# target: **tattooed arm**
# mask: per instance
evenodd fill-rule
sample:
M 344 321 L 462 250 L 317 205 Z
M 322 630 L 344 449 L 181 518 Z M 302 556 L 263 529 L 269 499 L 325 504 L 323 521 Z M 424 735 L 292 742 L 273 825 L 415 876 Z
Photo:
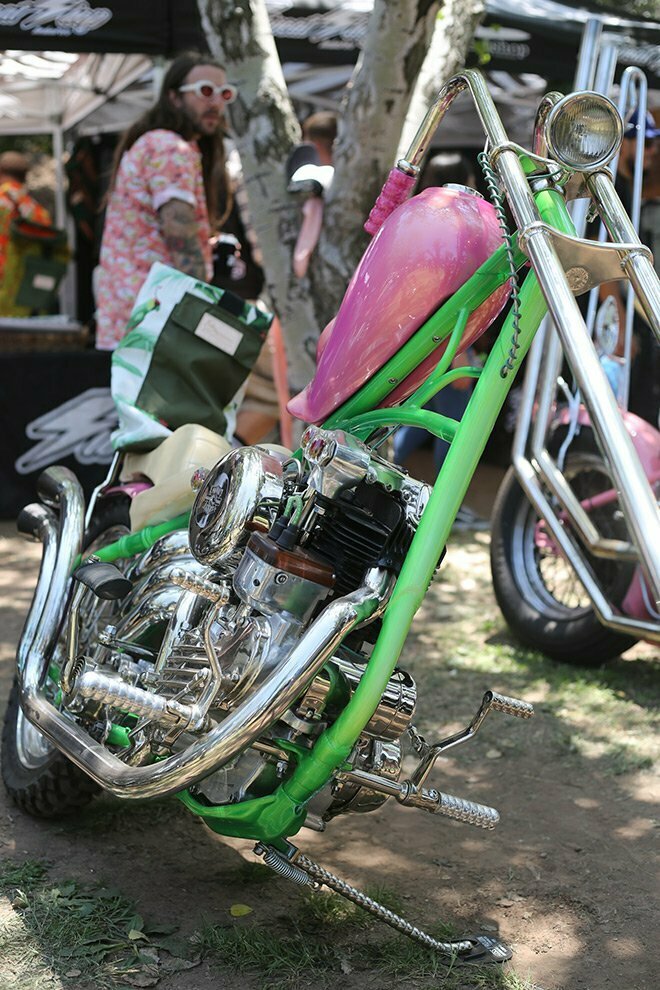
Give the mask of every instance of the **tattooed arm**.
M 205 279 L 206 275 L 204 258 L 198 236 L 198 229 L 193 206 L 181 200 L 173 199 L 163 205 L 158 212 L 161 231 L 169 253 L 172 266 L 201 280 Z

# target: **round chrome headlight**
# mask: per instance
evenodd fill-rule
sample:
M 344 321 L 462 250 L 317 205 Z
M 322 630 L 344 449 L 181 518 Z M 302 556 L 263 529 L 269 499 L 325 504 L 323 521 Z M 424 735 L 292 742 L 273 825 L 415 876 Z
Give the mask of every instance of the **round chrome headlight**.
M 190 548 L 195 558 L 202 563 L 212 565 L 223 561 L 237 548 L 247 542 L 252 532 L 267 532 L 277 516 L 284 493 L 283 468 L 282 461 L 276 454 L 254 447 L 245 447 L 232 450 L 216 464 L 206 477 L 196 497 L 191 513 L 189 528 Z
M 617 109 L 609 99 L 595 92 L 580 92 L 567 95 L 554 106 L 548 115 L 545 125 L 545 138 L 549 152 L 559 163 L 571 169 L 589 171 L 600 168 L 612 159 L 619 150 L 623 134 L 623 124 Z

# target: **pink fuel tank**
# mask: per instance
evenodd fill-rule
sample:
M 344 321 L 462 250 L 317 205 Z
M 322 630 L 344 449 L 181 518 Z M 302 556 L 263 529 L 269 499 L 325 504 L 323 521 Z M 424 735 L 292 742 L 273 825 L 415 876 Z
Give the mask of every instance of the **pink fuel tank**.
M 291 414 L 304 421 L 319 424 L 350 397 L 389 360 L 436 309 L 463 284 L 503 241 L 493 206 L 479 196 L 458 188 L 430 188 L 399 206 L 385 222 L 365 252 L 348 287 L 335 320 L 325 329 L 318 343 L 316 377 L 287 405 Z M 487 329 L 506 302 L 510 290 L 507 283 L 484 302 L 470 317 L 458 349 L 463 350 Z M 395 405 L 411 394 L 436 365 L 447 343 L 443 343 L 389 395 L 382 405 Z

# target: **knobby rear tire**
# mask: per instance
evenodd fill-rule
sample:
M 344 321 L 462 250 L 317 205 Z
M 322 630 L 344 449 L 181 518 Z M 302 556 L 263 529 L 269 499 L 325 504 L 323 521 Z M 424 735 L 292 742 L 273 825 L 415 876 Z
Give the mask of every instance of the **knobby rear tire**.
M 8 701 L 2 736 L 1 771 L 6 790 L 16 805 L 22 810 L 35 817 L 48 819 L 73 814 L 89 803 L 102 788 L 58 750 L 49 746 L 34 728 L 25 719 L 20 708 L 18 684 L 15 679 Z M 99 506 L 86 533 L 85 549 L 111 542 L 129 526 L 127 500 L 116 499 Z

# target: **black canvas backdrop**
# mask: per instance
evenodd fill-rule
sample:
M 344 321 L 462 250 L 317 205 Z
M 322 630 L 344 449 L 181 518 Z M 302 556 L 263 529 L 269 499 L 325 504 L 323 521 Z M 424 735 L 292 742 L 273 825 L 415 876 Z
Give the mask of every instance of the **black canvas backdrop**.
M 171 56 L 187 49 L 207 50 L 195 0 L 50 0 L 19 0 L 0 4 L 0 49 L 138 53 Z M 499 8 L 497 3 L 491 4 L 483 25 L 516 28 L 530 34 L 520 45 L 494 41 L 470 54 L 469 65 L 479 64 L 479 55 L 489 54 L 482 68 L 512 72 L 534 72 L 553 82 L 571 85 L 583 26 L 570 17 L 534 19 L 523 12 Z M 344 10 L 330 0 L 301 0 L 297 4 L 271 11 L 271 22 L 281 60 L 328 64 L 354 64 L 368 23 L 369 12 Z M 660 38 L 660 23 L 640 19 L 633 32 L 640 55 L 632 63 L 643 65 L 652 85 L 660 84 L 657 45 Z M 563 5 L 602 14 L 604 9 L 586 0 L 563 0 Z M 625 17 L 625 12 L 613 1 L 612 12 Z
M 195 0 L 109 0 L 105 3 L 93 0 L 50 0 L 46 3 L 35 0 L 0 3 L 0 49 L 57 50 L 75 53 L 136 53 L 167 56 L 191 48 L 200 48 L 204 41 Z
M 94 398 L 101 389 L 108 393 L 103 407 L 109 407 L 110 355 L 108 351 L 60 351 L 4 352 L 0 359 L 0 423 L 2 427 L 2 444 L 0 448 L 0 518 L 14 518 L 25 504 L 36 500 L 36 480 L 47 465 L 55 463 L 69 467 L 79 479 L 87 497 L 107 473 L 110 455 L 101 462 L 86 462 L 108 443 L 98 442 L 108 436 L 111 425 L 109 416 L 101 422 L 93 422 Z M 32 439 L 26 432 L 31 424 L 49 414 L 50 421 Z M 36 467 L 27 474 L 16 471 L 16 462 L 29 456 Z M 63 405 L 80 401 L 73 410 L 61 412 Z

